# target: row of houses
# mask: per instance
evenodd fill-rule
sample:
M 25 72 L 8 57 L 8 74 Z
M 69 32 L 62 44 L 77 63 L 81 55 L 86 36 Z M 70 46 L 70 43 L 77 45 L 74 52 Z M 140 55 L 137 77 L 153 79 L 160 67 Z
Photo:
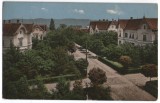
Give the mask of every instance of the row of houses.
M 117 21 L 112 19 L 112 21 L 105 20 L 101 21 L 91 21 L 89 27 L 89 33 L 92 34 L 103 32 L 112 31 L 116 32 L 118 35 L 118 44 L 122 44 L 126 42 L 132 43 L 134 45 L 144 45 L 153 43 L 156 39 L 157 41 L 158 29 L 158 19 L 156 18 L 147 18 L 144 16 L 143 18 L 135 19 L 134 20 L 132 16 L 130 19 L 120 19 Z
M 111 31 L 116 32 L 118 37 L 118 45 L 127 42 L 131 43 L 134 45 L 144 45 L 153 43 L 156 39 L 157 41 L 158 29 L 158 19 L 156 18 L 147 18 L 145 17 L 137 19 L 133 19 L 132 17 L 129 19 L 118 19 L 118 21 L 112 19 L 112 21 L 105 20 L 91 21 L 89 27 L 87 28 L 82 28 L 78 29 L 78 30 L 92 34 L 90 35 L 97 33 Z M 12 23 L 10 20 L 6 21 L 4 19 L 3 24 L 3 48 L 4 50 L 10 47 L 11 43 L 12 44 L 16 47 L 20 47 L 18 48 L 23 51 L 24 50 L 33 48 L 32 47 L 32 39 L 35 38 L 40 39 L 38 40 L 43 40 L 43 39 L 46 35 L 47 30 L 47 26 L 45 25 L 40 25 L 32 23 L 33 24 L 26 24 L 22 22 L 20 23 L 18 19 L 16 23 Z
M 3 49 L 4 51 L 9 48 L 10 48 L 11 44 L 12 44 L 16 47 L 17 47 L 22 51 L 26 50 L 27 49 L 31 49 L 32 47 L 32 39 L 35 38 L 40 39 L 38 40 L 43 40 L 43 37 L 46 36 L 47 26 L 45 25 L 38 25 L 33 23 L 31 24 L 26 24 L 22 22 L 20 23 L 18 19 L 16 23 L 12 23 L 9 19 L 8 21 L 4 20 L 3 23 Z

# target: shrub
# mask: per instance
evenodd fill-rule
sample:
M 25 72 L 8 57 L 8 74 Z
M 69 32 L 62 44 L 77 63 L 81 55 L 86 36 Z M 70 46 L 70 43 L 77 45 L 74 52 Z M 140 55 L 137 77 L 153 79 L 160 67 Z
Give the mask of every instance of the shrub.
M 119 59 L 120 63 L 122 63 L 125 68 L 128 69 L 129 65 L 132 63 L 132 59 L 128 56 L 121 56 Z
M 145 64 L 147 65 L 143 65 L 142 68 L 142 74 L 147 77 L 150 77 L 150 81 L 151 79 L 151 77 L 156 77 L 158 76 L 158 72 L 157 67 L 155 64 Z
M 94 100 L 112 100 L 111 96 L 110 95 L 110 89 L 108 86 L 107 88 L 100 86 L 96 86 L 88 88 L 87 87 L 88 94 L 88 98 Z
M 105 71 L 104 71 L 99 68 L 93 68 L 93 69 L 89 71 L 88 76 L 89 74 L 89 78 L 93 84 L 93 85 L 97 86 L 96 85 L 102 84 L 107 81 L 107 79 Z

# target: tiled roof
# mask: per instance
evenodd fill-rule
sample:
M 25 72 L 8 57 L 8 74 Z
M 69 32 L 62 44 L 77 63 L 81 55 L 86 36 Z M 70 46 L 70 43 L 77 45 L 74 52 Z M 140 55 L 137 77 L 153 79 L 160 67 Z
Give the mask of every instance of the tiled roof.
M 126 26 L 128 21 L 127 19 L 120 19 L 119 18 L 118 23 L 123 30 Z M 118 26 L 118 25 L 117 24 L 117 26 Z
M 47 30 L 47 26 L 45 25 L 39 25 L 45 32 Z
M 11 23 L 9 24 L 3 24 L 3 35 L 12 36 L 14 35 L 17 30 L 20 26 L 22 24 L 18 23 L 20 24 L 15 23 Z
M 158 24 L 158 19 L 156 18 L 142 18 L 140 19 L 133 19 L 123 20 L 119 20 L 119 25 L 120 23 L 121 28 L 129 30 L 136 30 L 140 28 L 141 24 L 146 23 L 147 23 L 150 29 L 154 30 L 158 30 L 158 26 L 157 22 Z
M 150 29 L 154 30 L 158 30 L 158 19 L 156 18 L 145 18 L 145 19 L 148 24 Z
M 96 27 L 96 25 L 99 30 L 107 30 L 111 22 L 107 21 L 91 21 L 90 24 L 90 28 L 91 26 L 94 31 Z
M 33 24 L 23 24 L 27 30 L 27 33 L 31 33 L 32 32 Z
M 116 20 L 112 20 L 111 23 L 111 25 L 116 25 L 117 27 L 118 22 Z
M 47 31 L 47 26 L 45 25 L 34 25 L 34 27 L 40 27 L 43 31 Z
M 125 29 L 130 30 L 137 30 L 140 26 L 141 22 L 142 24 L 142 19 L 129 19 L 125 28 Z

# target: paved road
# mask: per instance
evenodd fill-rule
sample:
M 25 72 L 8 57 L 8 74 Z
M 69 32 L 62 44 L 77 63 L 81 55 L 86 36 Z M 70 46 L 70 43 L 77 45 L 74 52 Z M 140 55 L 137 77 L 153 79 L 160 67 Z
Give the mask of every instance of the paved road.
M 98 67 L 106 72 L 107 80 L 107 82 L 102 85 L 107 86 L 109 85 L 111 88 L 111 95 L 114 100 L 139 100 L 150 101 L 155 100 L 157 99 L 145 91 L 141 89 L 134 84 L 129 80 L 117 73 L 115 70 L 108 66 L 96 59 L 88 58 L 89 65 L 87 71 L 88 72 L 94 67 Z M 82 51 L 77 50 L 74 54 L 75 59 L 84 58 L 85 58 L 85 54 L 83 53 L 80 52 Z M 54 89 L 56 85 L 56 83 L 52 83 L 54 84 L 45 84 L 45 86 L 46 86 L 48 90 Z M 87 78 L 83 80 L 83 86 L 85 86 L 85 84 L 90 82 L 91 81 Z M 73 81 L 71 81 L 70 85 L 71 83 L 70 89 L 74 88 L 73 87 L 73 85 L 71 85 L 75 82 Z

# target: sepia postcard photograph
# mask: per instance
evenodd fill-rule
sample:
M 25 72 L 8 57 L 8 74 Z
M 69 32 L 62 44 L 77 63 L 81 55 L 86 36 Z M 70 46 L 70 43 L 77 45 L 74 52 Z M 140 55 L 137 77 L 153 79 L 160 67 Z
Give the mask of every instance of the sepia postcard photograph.
M 2 79 L 2 99 L 7 100 L 68 100 L 115 101 L 156 101 L 158 97 L 158 3 L 140 3 L 90 2 L 62 2 L 32 1 L 3 1 L 2 4 Z

